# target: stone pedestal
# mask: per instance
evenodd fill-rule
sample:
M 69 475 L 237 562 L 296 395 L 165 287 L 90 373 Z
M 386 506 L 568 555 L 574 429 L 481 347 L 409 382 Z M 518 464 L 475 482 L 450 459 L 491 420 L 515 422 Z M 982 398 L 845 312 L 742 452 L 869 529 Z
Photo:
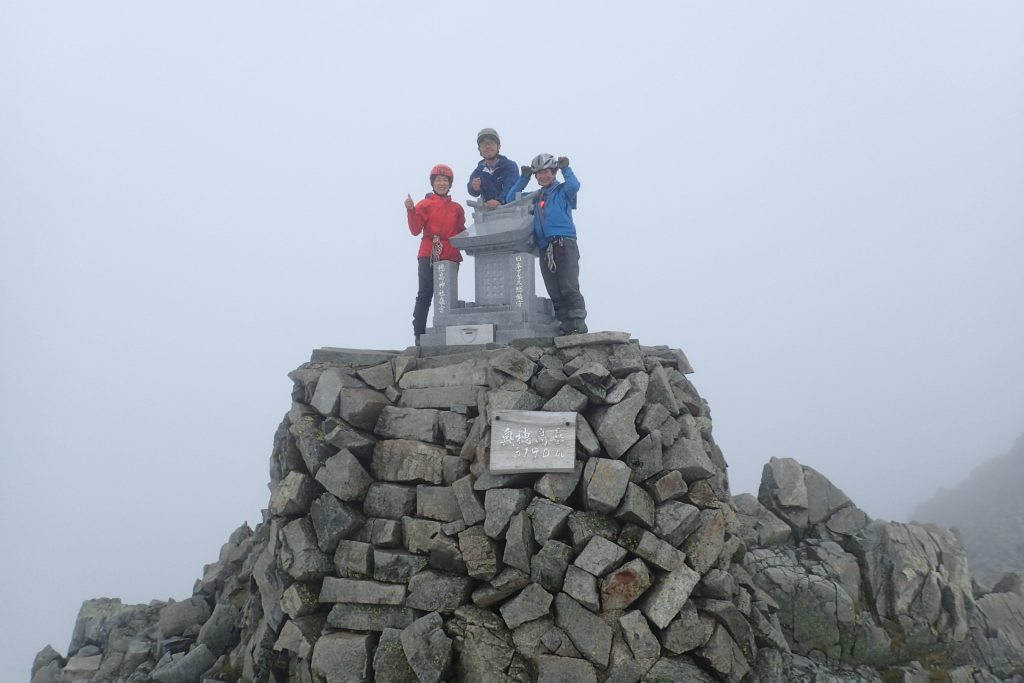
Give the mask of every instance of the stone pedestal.
M 457 299 L 457 270 L 454 263 L 441 261 L 434 265 L 434 295 L 432 325 L 421 338 L 421 345 L 437 346 L 455 343 L 477 344 L 489 341 L 506 342 L 517 338 L 555 336 L 559 328 L 550 300 L 535 295 L 535 259 L 537 253 L 534 243 L 532 205 L 531 199 L 520 199 L 495 209 L 486 209 L 482 202 L 467 202 L 473 209 L 474 222 L 465 235 L 451 239 L 452 244 L 474 258 L 476 302 L 462 302 Z

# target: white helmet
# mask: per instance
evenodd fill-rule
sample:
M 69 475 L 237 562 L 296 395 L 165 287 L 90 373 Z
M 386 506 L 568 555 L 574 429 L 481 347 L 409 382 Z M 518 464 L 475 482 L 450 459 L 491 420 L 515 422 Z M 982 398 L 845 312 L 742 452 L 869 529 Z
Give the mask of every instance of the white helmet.
M 531 170 L 535 173 L 544 169 L 557 169 L 557 160 L 552 154 L 543 153 L 536 156 L 531 162 Z

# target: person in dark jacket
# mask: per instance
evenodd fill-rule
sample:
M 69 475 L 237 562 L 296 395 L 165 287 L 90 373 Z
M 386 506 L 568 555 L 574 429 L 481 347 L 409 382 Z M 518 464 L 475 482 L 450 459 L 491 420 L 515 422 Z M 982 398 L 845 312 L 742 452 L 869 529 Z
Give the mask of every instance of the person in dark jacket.
M 425 333 L 427 316 L 433 295 L 433 263 L 441 259 L 458 263 L 463 260 L 460 251 L 451 244 L 449 239 L 465 231 L 465 213 L 461 205 L 451 199 L 449 193 L 454 177 L 452 169 L 445 164 L 438 164 L 431 169 L 429 178 L 433 191 L 415 205 L 409 194 L 405 201 L 409 230 L 413 236 L 422 236 L 417 256 L 418 262 L 418 290 L 415 301 L 413 316 L 414 334 L 418 345 L 420 335 Z
M 506 194 L 518 176 L 517 164 L 500 154 L 500 139 L 497 132 L 491 128 L 484 128 L 477 134 L 477 145 L 482 159 L 470 176 L 467 187 L 469 194 L 474 197 L 482 196 L 488 208 L 494 208 L 506 202 Z
M 509 202 L 528 185 L 532 174 L 536 178 L 541 189 L 524 195 L 533 197 L 534 234 L 540 253 L 542 276 L 563 334 L 587 333 L 585 300 L 580 291 L 579 280 L 579 261 L 580 255 L 572 212 L 576 207 L 580 183 L 571 168 L 567 157 L 556 158 L 549 154 L 540 154 L 527 166 L 521 167 L 521 175 L 506 194 L 505 201 Z M 558 170 L 562 171 L 564 182 L 560 182 L 555 178 Z

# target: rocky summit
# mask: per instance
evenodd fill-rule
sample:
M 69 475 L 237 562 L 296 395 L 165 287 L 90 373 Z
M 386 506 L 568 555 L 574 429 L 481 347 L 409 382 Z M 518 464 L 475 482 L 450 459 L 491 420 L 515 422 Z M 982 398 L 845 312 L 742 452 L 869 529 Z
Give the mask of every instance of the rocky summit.
M 693 371 L 682 351 L 641 345 L 624 333 L 602 332 L 499 344 L 408 349 L 404 352 L 324 348 L 293 372 L 292 405 L 276 433 L 270 463 L 270 496 L 262 524 L 233 531 L 216 561 L 205 567 L 190 599 L 128 606 L 114 599 L 89 600 L 81 608 L 66 656 L 47 646 L 34 659 L 31 682 L 280 683 L 435 683 L 439 681 L 581 683 L 777 682 L 1024 681 L 1024 601 L 1019 580 L 1000 582 L 1004 592 L 984 592 L 972 580 L 964 552 L 955 535 L 939 527 L 874 521 L 824 475 L 791 459 L 774 459 L 765 466 L 758 495 L 730 495 L 726 460 L 713 437 L 709 408 L 687 376 Z M 576 412 L 574 472 L 490 473 L 492 415 L 507 410 Z

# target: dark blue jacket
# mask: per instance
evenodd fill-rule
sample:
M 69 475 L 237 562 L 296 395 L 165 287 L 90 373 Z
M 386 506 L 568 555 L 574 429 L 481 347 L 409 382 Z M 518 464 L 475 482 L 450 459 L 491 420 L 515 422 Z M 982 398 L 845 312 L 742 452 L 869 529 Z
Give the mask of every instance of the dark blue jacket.
M 516 163 L 499 154 L 495 168 L 489 172 L 484 170 L 486 162 L 482 159 L 470 176 L 467 188 L 470 195 L 474 197 L 481 196 L 485 201 L 494 199 L 504 204 L 507 193 L 519 174 L 519 169 Z M 472 188 L 472 180 L 477 177 L 481 178 L 481 190 L 475 192 Z
M 564 182 L 555 181 L 547 187 L 523 195 L 533 197 L 534 229 L 538 247 L 542 250 L 546 248 L 552 237 L 561 236 L 576 239 L 576 231 L 571 212 L 577 206 L 577 195 L 581 184 L 569 166 L 563 170 Z M 521 192 L 529 182 L 529 178 L 521 175 L 504 198 L 506 202 L 513 201 L 517 192 Z

